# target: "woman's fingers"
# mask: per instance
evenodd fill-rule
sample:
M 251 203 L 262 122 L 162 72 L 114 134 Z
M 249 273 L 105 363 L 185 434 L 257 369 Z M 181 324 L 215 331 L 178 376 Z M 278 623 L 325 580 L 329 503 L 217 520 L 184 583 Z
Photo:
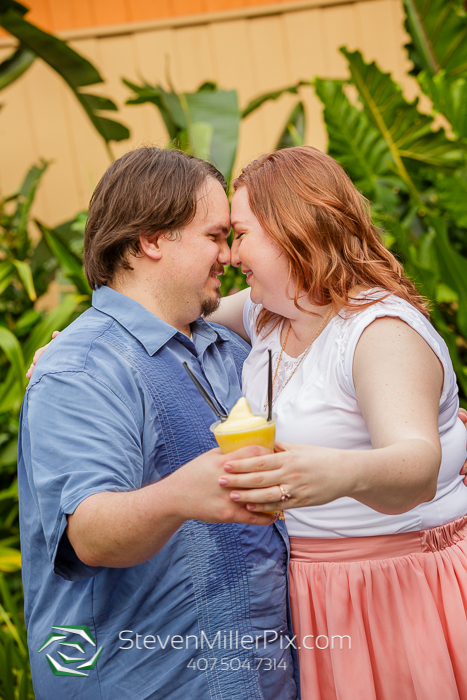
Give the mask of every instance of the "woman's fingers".
M 25 376 L 29 379 L 31 378 L 35 365 L 40 357 L 49 346 L 51 341 L 44 346 L 38 349 L 35 353 L 31 364 Z M 60 331 L 54 331 L 52 334 L 52 340 L 56 338 Z
M 263 472 L 256 472 L 252 473 L 223 475 L 218 480 L 219 485 L 225 487 L 232 489 L 260 489 L 276 486 L 280 481 L 279 471 Z
M 239 503 L 249 503 L 248 510 L 255 510 L 255 504 L 261 504 L 263 507 L 258 508 L 258 510 L 265 510 L 263 505 L 268 504 L 268 510 L 277 510 L 277 504 L 281 502 L 282 490 L 276 485 L 269 488 L 232 491 L 230 495 L 231 499 Z M 288 492 L 288 485 L 283 485 L 285 492 Z
M 274 469 L 278 469 L 284 464 L 284 452 L 278 453 L 271 453 L 255 457 L 247 458 L 239 460 L 229 460 L 224 466 L 224 471 L 231 473 L 239 473 L 256 472 Z
M 467 424 L 467 410 L 462 408 L 459 408 L 458 416 L 460 419 L 464 424 L 464 425 Z

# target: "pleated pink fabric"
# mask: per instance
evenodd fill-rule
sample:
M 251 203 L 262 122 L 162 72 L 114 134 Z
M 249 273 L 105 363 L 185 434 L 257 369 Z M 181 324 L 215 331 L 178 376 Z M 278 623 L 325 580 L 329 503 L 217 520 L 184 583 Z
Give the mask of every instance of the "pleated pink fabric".
M 443 526 L 419 532 L 366 538 L 314 539 L 291 537 L 290 590 L 293 625 L 299 657 L 302 700 L 467 700 L 467 515 Z

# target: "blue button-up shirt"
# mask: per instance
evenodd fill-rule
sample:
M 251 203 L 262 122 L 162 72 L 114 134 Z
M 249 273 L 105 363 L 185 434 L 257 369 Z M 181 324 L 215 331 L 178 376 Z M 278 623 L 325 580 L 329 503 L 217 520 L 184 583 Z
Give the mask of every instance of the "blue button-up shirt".
M 93 307 L 61 333 L 37 364 L 23 404 L 20 436 L 19 477 L 25 611 L 36 700 L 108 699 L 221 700 L 296 700 L 296 672 L 286 634 L 291 637 L 286 585 L 287 543 L 282 522 L 268 528 L 187 521 L 160 552 L 140 566 L 120 568 L 89 567 L 78 559 L 66 536 L 67 518 L 87 496 L 106 491 L 126 491 L 154 483 L 216 444 L 208 426 L 216 419 L 181 365 L 186 361 L 211 395 L 228 412 L 240 395 L 239 375 L 246 350 L 242 341 L 226 330 L 199 319 L 191 325 L 192 340 L 132 300 L 105 286 L 93 293 Z

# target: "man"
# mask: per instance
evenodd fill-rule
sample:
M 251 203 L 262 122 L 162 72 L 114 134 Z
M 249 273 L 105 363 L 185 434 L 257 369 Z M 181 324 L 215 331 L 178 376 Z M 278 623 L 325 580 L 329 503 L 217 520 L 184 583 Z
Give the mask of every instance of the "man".
M 267 513 L 253 515 L 233 501 L 216 482 L 225 461 L 208 429 L 215 418 L 183 367 L 184 361 L 223 410 L 228 412 L 241 394 L 239 379 L 247 348 L 237 336 L 200 318 L 216 309 L 219 297 L 219 276 L 230 259 L 227 237 L 231 228 L 224 179 L 214 167 L 180 152 L 145 147 L 124 156 L 109 167 L 93 194 L 85 238 L 85 271 L 93 292 L 93 307 L 61 333 L 36 368 L 25 397 L 21 419 L 19 473 L 25 611 L 36 700 L 72 699 L 195 700 L 295 700 L 297 693 L 286 592 L 287 547 L 283 524 Z M 237 456 L 260 454 L 261 447 L 239 449 Z

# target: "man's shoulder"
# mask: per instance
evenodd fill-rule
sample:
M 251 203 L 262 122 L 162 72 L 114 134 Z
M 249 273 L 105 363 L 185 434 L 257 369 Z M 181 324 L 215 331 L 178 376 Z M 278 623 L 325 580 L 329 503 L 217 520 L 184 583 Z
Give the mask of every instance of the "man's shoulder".
M 103 342 L 106 336 L 115 330 L 122 330 L 117 322 L 110 316 L 91 307 L 57 336 L 37 362 L 31 381 L 30 386 L 39 381 L 45 375 L 67 372 L 85 372 L 89 373 L 91 364 L 94 371 L 100 367 L 104 369 L 110 361 L 113 354 L 118 365 L 124 370 L 125 362 L 118 352 L 113 353 L 111 346 Z

